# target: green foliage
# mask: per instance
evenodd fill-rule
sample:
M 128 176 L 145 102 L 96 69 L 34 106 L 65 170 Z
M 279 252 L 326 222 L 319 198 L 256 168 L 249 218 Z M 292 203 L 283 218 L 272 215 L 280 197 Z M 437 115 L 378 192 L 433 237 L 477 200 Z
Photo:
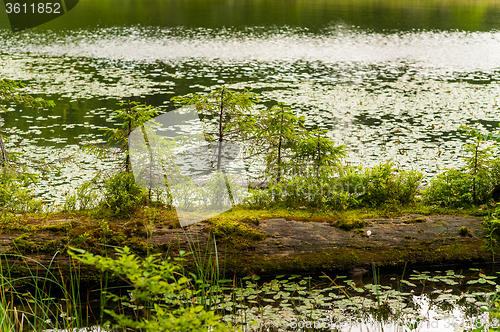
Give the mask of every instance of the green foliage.
M 92 265 L 101 270 L 110 272 L 127 282 L 133 288 L 130 292 L 130 296 L 122 296 L 107 294 L 108 300 L 115 301 L 126 307 L 132 309 L 133 313 L 129 314 L 112 310 L 105 310 L 116 322 L 114 328 L 122 328 L 153 332 L 162 331 L 177 331 L 181 332 L 188 331 L 229 331 L 225 324 L 219 322 L 220 317 L 209 311 L 205 311 L 203 306 L 196 304 L 192 301 L 198 293 L 193 287 L 193 281 L 179 273 L 181 267 L 167 259 L 161 259 L 157 254 L 142 259 L 131 253 L 129 248 L 117 249 L 117 259 L 92 254 L 82 250 L 74 249 L 71 256 L 83 263 Z
M 313 174 L 302 176 L 295 176 L 280 183 L 272 185 L 266 190 L 257 190 L 251 191 L 252 195 L 244 202 L 250 207 L 257 208 L 266 206 L 273 202 L 288 207 L 306 207 L 326 209 L 343 210 L 350 207 L 371 206 L 379 206 L 387 203 L 408 204 L 414 202 L 417 188 L 424 175 L 416 171 L 407 171 L 394 168 L 394 163 L 387 162 L 370 169 L 363 169 L 352 167 L 321 167 L 318 171 L 310 169 Z
M 484 136 L 477 130 L 462 126 L 461 129 L 466 131 L 467 136 L 473 139 L 473 142 L 466 144 L 464 147 L 469 156 L 464 159 L 465 163 L 464 170 L 472 175 L 472 197 L 474 203 L 483 202 L 485 201 L 489 192 L 491 192 L 492 188 L 488 188 L 490 180 L 489 171 L 493 155 L 491 151 L 495 148 L 491 146 L 481 149 L 481 144 L 488 140 L 490 136 Z
M 122 171 L 111 175 L 108 179 L 102 179 L 102 173 L 90 181 L 84 183 L 80 186 L 71 194 L 66 194 L 66 200 L 63 206 L 63 211 L 77 211 L 75 210 L 87 211 L 95 217 L 103 216 L 113 217 L 128 218 L 142 206 L 150 201 L 146 190 L 136 185 L 133 173 Z
M 293 161 L 295 165 L 299 167 L 299 169 L 306 169 L 312 166 L 316 172 L 316 177 L 320 177 L 320 168 L 327 167 L 338 166 L 341 159 L 346 156 L 345 147 L 344 145 L 340 146 L 335 146 L 333 141 L 323 135 L 327 132 L 317 129 L 307 133 L 303 139 L 299 141 L 294 152 Z
M 48 106 L 52 107 L 55 105 L 53 101 L 47 101 L 41 98 L 35 98 L 30 95 L 25 93 L 22 89 L 26 86 L 24 83 L 6 79 L 0 79 L 0 112 L 6 109 L 5 103 L 10 103 L 21 104 L 28 107 L 39 108 Z
M 80 286 L 79 272 L 72 268 L 55 271 L 55 255 L 50 261 L 44 260 L 45 264 L 35 260 L 18 254 L 7 254 L 5 250 L 0 256 L 0 331 L 58 331 L 65 330 L 69 331 L 78 330 L 88 325 L 89 321 L 83 311 L 83 307 L 79 296 Z M 64 301 L 64 306 L 61 305 L 60 300 Z M 57 292 L 57 296 L 53 295 Z
M 114 117 L 122 121 L 122 128 L 110 128 L 106 130 L 105 135 L 108 136 L 107 148 L 118 145 L 119 149 L 118 153 L 122 156 L 123 161 L 120 168 L 120 172 L 113 174 L 109 171 L 103 172 L 98 172 L 94 178 L 89 182 L 84 184 L 78 188 L 74 194 L 68 196 L 63 209 L 69 211 L 77 209 L 84 210 L 99 207 L 100 212 L 104 212 L 107 215 L 121 217 L 129 217 L 144 203 L 151 199 L 151 189 L 148 194 L 135 183 L 135 179 L 131 171 L 131 165 L 129 153 L 129 136 L 133 130 L 140 127 L 144 130 L 144 124 L 158 114 L 158 109 L 154 108 L 153 106 L 130 101 L 126 103 L 118 103 L 119 106 L 126 106 L 125 108 L 117 110 Z M 89 145 L 84 148 L 101 156 L 105 156 L 108 151 L 98 147 Z M 103 196 L 102 200 L 99 205 L 97 191 L 101 191 Z
M 500 203 L 497 203 L 494 213 L 490 216 L 485 217 L 482 226 L 485 230 L 486 234 L 485 233 L 485 238 L 488 250 L 491 251 L 493 262 L 494 260 L 495 250 L 498 246 L 499 241 L 500 237 Z
M 216 153 L 217 159 L 216 169 L 218 172 L 221 168 L 223 149 L 222 144 L 227 142 L 242 141 L 249 139 L 254 135 L 255 129 L 256 119 L 251 113 L 254 104 L 259 100 L 256 94 L 248 90 L 238 92 L 224 88 L 223 86 L 206 95 L 196 94 L 189 94 L 185 96 L 178 96 L 171 99 L 174 103 L 182 105 L 194 105 L 202 117 L 205 126 L 204 130 L 206 139 L 211 142 L 215 142 L 218 144 Z M 214 121 L 216 125 L 213 125 Z
M 36 177 L 32 174 L 18 172 L 9 167 L 0 167 L 0 210 L 3 209 L 14 212 L 40 212 L 43 208 L 43 204 L 42 200 L 35 198 L 32 191 L 28 187 L 36 182 Z
M 99 201 L 96 187 L 94 181 L 89 181 L 91 182 L 86 182 L 79 186 L 74 194 L 66 195 L 66 199 L 63 207 L 63 211 L 88 210 L 90 210 L 97 207 Z
M 262 110 L 259 115 L 259 123 L 256 134 L 258 143 L 261 147 L 259 153 L 264 155 L 264 159 L 266 163 L 266 174 L 277 183 L 281 182 L 283 174 L 287 174 L 290 170 L 292 156 L 294 151 L 296 151 L 299 143 L 302 139 L 306 132 L 304 125 L 305 117 L 298 117 L 293 113 L 289 107 L 285 107 L 284 102 L 267 109 Z
M 444 173 L 437 175 L 437 177 L 432 179 L 428 188 L 423 193 L 424 199 L 427 204 L 437 204 L 449 207 L 457 207 L 471 205 L 473 201 L 471 190 L 473 182 L 471 175 L 455 169 L 450 169 Z
M 143 127 L 144 124 L 158 114 L 158 110 L 150 105 L 142 104 L 138 102 L 129 102 L 127 103 L 118 103 L 119 107 L 126 105 L 127 107 L 116 111 L 115 118 L 123 121 L 122 127 L 121 129 L 113 128 L 108 128 L 105 133 L 108 138 L 108 145 L 118 145 L 120 148 L 120 153 L 125 155 L 125 159 L 123 165 L 125 171 L 130 173 L 131 169 L 128 145 L 128 139 L 131 132 L 138 127 Z
M 500 185 L 500 161 L 494 158 L 493 146 L 482 148 L 482 145 L 492 137 L 489 135 L 482 135 L 478 130 L 469 128 L 462 126 L 461 129 L 466 131 L 466 136 L 473 141 L 463 145 L 467 155 L 464 159 L 464 166 L 458 169 L 450 169 L 431 180 L 430 186 L 424 193 L 424 199 L 427 204 L 437 204 L 449 207 L 463 207 L 475 204 L 487 202 L 491 197 L 493 190 Z
M 101 209 L 106 212 L 107 212 L 112 216 L 125 217 L 129 217 L 147 201 L 147 194 L 146 190 L 136 185 L 133 174 L 126 172 L 119 172 L 104 182 L 104 196 L 103 201 L 101 204 Z
M 37 109 L 37 110 L 43 107 L 51 107 L 55 106 L 54 101 L 47 101 L 41 98 L 35 98 L 23 91 L 25 84 L 23 83 L 6 79 L 0 79 L 0 114 L 6 110 L 6 104 L 10 103 L 21 104 L 27 107 L 31 107 Z M 15 154 L 8 153 L 5 148 L 4 141 L 5 137 L 0 132 L 0 167 L 10 167 L 22 173 L 26 173 L 26 166 L 18 161 Z M 0 128 L 2 124 L 1 116 L 0 119 Z
M 90 265 L 104 272 L 96 291 L 103 295 L 100 300 L 100 316 L 94 311 L 102 328 L 113 331 L 240 331 L 228 323 L 249 331 L 275 331 L 288 324 L 288 329 L 313 330 L 337 330 L 347 326 L 369 327 L 374 325 L 385 326 L 391 324 L 416 330 L 427 322 L 432 312 L 438 311 L 451 319 L 461 318 L 465 323 L 462 328 L 468 331 L 480 324 L 484 326 L 496 326 L 499 303 L 498 287 L 495 275 L 486 275 L 478 269 L 456 273 L 452 270 L 440 272 L 414 271 L 405 279 L 405 271 L 400 278 L 381 280 L 374 265 L 373 282 L 362 285 L 354 277 L 323 275 L 324 281 L 320 283 L 310 277 L 280 275 L 269 281 L 259 282 L 259 276 L 241 278 L 241 287 L 235 279 L 211 279 L 204 281 L 194 274 L 187 278 L 181 266 L 185 253 L 180 252 L 181 257 L 174 262 L 169 259 L 162 259 L 157 255 L 142 259 L 125 249 L 118 249 L 115 259 L 93 255 L 81 250 L 73 248 L 71 266 L 77 266 L 79 262 Z M 0 265 L 0 331 L 12 331 L 81 330 L 88 326 L 86 307 L 81 305 L 79 278 L 79 270 L 70 270 L 68 276 L 30 259 L 16 255 L 2 255 Z M 119 277 L 133 288 L 121 297 L 115 287 L 107 289 L 107 278 L 113 279 Z M 25 263 L 23 274 L 19 279 L 12 278 L 8 258 Z M 423 305 L 412 305 L 416 291 L 429 295 Z M 17 286 L 20 281 L 31 286 L 29 292 Z M 63 291 L 55 296 L 50 291 L 54 285 Z M 104 322 L 104 313 L 110 315 L 114 323 Z M 477 317 L 481 312 L 489 314 L 479 321 Z M 458 307 L 461 316 L 455 316 Z M 325 321 L 320 327 L 315 323 Z
M 305 117 L 297 117 L 283 102 L 268 109 L 262 110 L 259 115 L 259 122 L 257 127 L 255 144 L 259 145 L 258 154 L 263 155 L 266 166 L 266 178 L 272 180 L 275 184 L 283 181 L 285 177 L 293 177 L 299 175 L 309 175 L 310 167 L 315 170 L 316 177 L 320 177 L 320 168 L 337 165 L 341 158 L 345 156 L 345 146 L 335 146 L 333 141 L 324 136 L 326 131 L 320 130 L 307 131 L 304 125 Z
M 258 209 L 262 209 L 269 206 L 272 202 L 273 198 L 272 192 L 268 190 L 254 189 L 249 189 L 249 196 L 244 199 L 243 204 L 244 205 L 249 208 Z
M 403 204 L 411 203 L 414 199 L 418 186 L 423 177 L 421 173 L 413 170 L 407 171 L 394 168 L 394 164 L 390 162 L 386 162 L 378 165 L 370 169 L 366 169 L 363 175 L 364 193 L 361 197 L 364 204 L 375 206 L 390 202 L 395 202 Z
M 329 168 L 320 170 L 319 177 L 311 176 L 296 176 L 285 180 L 284 182 L 273 185 L 268 189 L 272 194 L 274 201 L 281 205 L 292 207 L 310 207 L 314 208 L 342 210 L 355 205 L 359 203 L 357 194 L 346 191 L 340 184 L 339 180 L 334 175 Z
M 0 131 L 0 209 L 6 209 L 11 211 L 24 212 L 34 212 L 42 210 L 43 204 L 41 200 L 35 199 L 28 187 L 36 182 L 37 177 L 28 171 L 27 165 L 19 160 L 19 154 L 10 153 L 6 150 L 4 142 L 5 138 Z M 25 84 L 7 79 L 0 79 L 0 113 L 6 110 L 6 104 L 11 103 L 21 104 L 27 107 L 32 107 L 37 109 L 54 106 L 54 102 L 45 100 L 41 98 L 35 98 L 23 91 Z M 28 160 L 35 167 L 40 166 L 40 163 Z M 0 128 L 3 123 L 0 116 Z

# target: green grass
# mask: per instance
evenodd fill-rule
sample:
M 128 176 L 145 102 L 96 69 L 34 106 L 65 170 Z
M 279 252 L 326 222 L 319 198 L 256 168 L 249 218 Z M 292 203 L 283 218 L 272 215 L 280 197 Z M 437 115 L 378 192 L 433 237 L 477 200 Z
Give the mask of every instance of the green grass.
M 80 277 L 78 269 L 70 268 L 69 274 L 56 274 L 58 270 L 55 266 L 56 255 L 46 265 L 42 263 L 21 255 L 9 254 L 1 254 L 0 262 L 0 331 L 42 331 L 46 329 L 67 329 L 80 328 L 89 325 L 88 315 L 83 311 L 80 284 Z M 23 277 L 11 277 L 11 271 L 22 269 L 26 272 Z

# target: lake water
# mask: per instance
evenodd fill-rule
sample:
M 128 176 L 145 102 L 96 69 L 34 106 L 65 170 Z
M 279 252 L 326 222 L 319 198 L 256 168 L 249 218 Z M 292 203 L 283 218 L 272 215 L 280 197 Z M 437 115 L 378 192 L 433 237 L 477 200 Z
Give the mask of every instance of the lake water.
M 246 277 L 237 288 L 229 287 L 225 292 L 212 294 L 211 308 L 219 313 L 225 322 L 230 322 L 235 326 L 242 326 L 242 331 L 315 331 L 319 332 L 334 331 L 352 332 L 357 331 L 427 331 L 468 331 L 478 327 L 483 327 L 483 331 L 489 331 L 488 327 L 499 327 L 498 309 L 495 303 L 498 299 L 499 287 L 497 283 L 498 275 L 494 266 L 483 265 L 481 269 L 476 268 L 439 271 L 411 271 L 401 272 L 387 271 L 375 277 L 367 275 L 362 279 L 350 280 L 344 276 L 330 275 L 326 278 L 283 275 L 264 281 Z M 99 326 L 78 331 L 103 331 Z M 259 323 L 250 328 L 247 323 L 254 320 Z M 90 294 L 83 294 L 82 299 L 88 299 Z M 98 312 L 99 308 L 94 308 L 93 312 Z
M 166 112 L 176 108 L 170 101 L 172 96 L 209 90 L 224 84 L 233 89 L 251 88 L 262 96 L 262 106 L 284 102 L 300 115 L 306 115 L 306 125 L 328 129 L 328 135 L 338 144 L 345 144 L 349 153 L 348 162 L 354 165 L 372 166 L 389 158 L 404 169 L 418 169 L 426 175 L 426 181 L 446 168 L 460 166 L 465 135 L 457 129 L 462 125 L 476 125 L 484 132 L 496 131 L 500 122 L 500 4 L 495 1 L 426 0 L 414 1 L 377 0 L 333 1 L 325 0 L 281 2 L 276 0 L 244 1 L 215 0 L 161 1 L 85 0 L 63 16 L 37 28 L 14 34 L 9 30 L 6 16 L 0 8 L 0 77 L 26 81 L 28 92 L 56 101 L 56 108 L 38 112 L 16 106 L 2 116 L 4 132 L 10 137 L 9 150 L 23 150 L 27 155 L 49 160 L 73 154 L 74 160 L 39 184 L 36 191 L 49 201 L 62 202 L 64 193 L 91 177 L 95 171 L 112 167 L 117 162 L 100 160 L 81 151 L 82 144 L 104 142 L 102 129 L 121 125 L 111 117 L 119 101 L 133 100 L 144 101 L 159 107 Z

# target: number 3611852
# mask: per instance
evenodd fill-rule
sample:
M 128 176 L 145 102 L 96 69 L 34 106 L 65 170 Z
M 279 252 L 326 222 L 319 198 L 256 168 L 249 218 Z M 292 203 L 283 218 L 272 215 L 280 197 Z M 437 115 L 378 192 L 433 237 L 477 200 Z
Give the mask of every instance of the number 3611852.
M 7 14 L 13 14 L 11 13 L 18 14 L 61 14 L 61 3 L 40 3 L 36 4 L 16 3 L 5 3 L 6 10 Z

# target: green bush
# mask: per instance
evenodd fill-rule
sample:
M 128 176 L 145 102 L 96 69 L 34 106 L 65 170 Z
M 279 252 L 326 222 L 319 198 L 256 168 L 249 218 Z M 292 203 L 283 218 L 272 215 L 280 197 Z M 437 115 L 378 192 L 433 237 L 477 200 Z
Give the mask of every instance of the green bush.
M 405 204 L 413 202 L 419 186 L 423 178 L 423 174 L 417 171 L 413 170 L 407 171 L 403 170 L 399 170 L 395 180 L 397 189 L 397 200 L 403 204 Z
M 392 163 L 383 163 L 371 169 L 365 169 L 350 167 L 341 168 L 335 167 L 323 167 L 319 173 L 314 172 L 308 176 L 296 176 L 271 186 L 265 190 L 253 191 L 251 197 L 245 201 L 252 206 L 263 207 L 272 203 L 293 207 L 305 206 L 315 208 L 342 210 L 352 207 L 367 206 L 378 206 L 389 202 L 403 204 L 407 204 L 414 201 L 417 189 L 423 176 L 420 172 L 399 170 L 394 168 Z
M 488 250 L 491 251 L 493 261 L 495 260 L 494 255 L 495 257 L 495 251 L 498 247 L 498 242 L 500 238 L 500 219 L 498 219 L 500 216 L 500 203 L 497 203 L 494 213 L 490 216 L 485 217 L 482 226 L 485 231 L 485 236 L 484 236 Z
M 421 173 L 413 170 L 409 171 L 400 170 L 394 168 L 394 164 L 390 162 L 386 162 L 375 166 L 371 169 L 366 170 L 362 177 L 364 180 L 364 193 L 361 198 L 364 205 L 378 206 L 390 202 L 397 202 L 402 204 L 406 204 L 413 201 L 419 184 L 423 177 Z
M 43 201 L 35 197 L 29 187 L 31 184 L 36 182 L 36 178 L 30 174 L 25 174 L 17 172 L 7 167 L 0 167 L 0 210 L 5 210 L 13 212 L 40 212 L 43 208 Z
M 449 207 L 460 207 L 489 202 L 492 197 L 493 192 L 500 184 L 500 161 L 495 158 L 495 147 L 482 144 L 493 137 L 490 135 L 483 135 L 480 131 L 466 127 L 461 127 L 465 132 L 469 140 L 464 146 L 467 155 L 463 158 L 464 166 L 458 169 L 451 169 L 431 180 L 430 187 L 424 193 L 424 201 L 428 204 L 437 204 Z
M 133 174 L 126 172 L 119 172 L 104 182 L 104 197 L 101 206 L 102 210 L 111 214 L 111 216 L 124 217 L 129 217 L 147 201 L 147 191 L 144 189 L 136 185 Z
M 258 209 L 264 208 L 269 205 L 272 201 L 272 197 L 271 192 L 267 190 L 257 189 L 249 189 L 249 196 L 245 198 L 242 204 L 247 207 L 249 208 Z
M 331 176 L 326 172 L 322 172 L 319 177 L 309 176 L 297 176 L 272 186 L 267 191 L 267 197 L 270 197 L 276 203 L 289 207 L 297 207 L 304 206 L 313 208 L 336 209 L 344 209 L 352 205 L 356 202 L 355 195 L 343 191 L 337 180 Z M 261 193 L 261 197 L 265 196 Z
M 472 190 L 473 186 L 473 175 L 465 173 L 459 170 L 451 169 L 441 174 L 431 180 L 430 185 L 423 193 L 425 203 L 430 204 L 436 204 L 448 207 L 458 207 L 469 206 L 474 203 Z M 479 201 L 484 201 L 488 196 L 491 191 L 490 186 L 485 176 L 476 176 L 476 187 Z
M 95 181 L 89 181 L 91 182 L 86 182 L 79 186 L 74 194 L 67 195 L 63 207 L 63 211 L 87 210 L 91 210 L 97 207 L 99 202 L 99 198 L 97 192 L 97 187 Z

